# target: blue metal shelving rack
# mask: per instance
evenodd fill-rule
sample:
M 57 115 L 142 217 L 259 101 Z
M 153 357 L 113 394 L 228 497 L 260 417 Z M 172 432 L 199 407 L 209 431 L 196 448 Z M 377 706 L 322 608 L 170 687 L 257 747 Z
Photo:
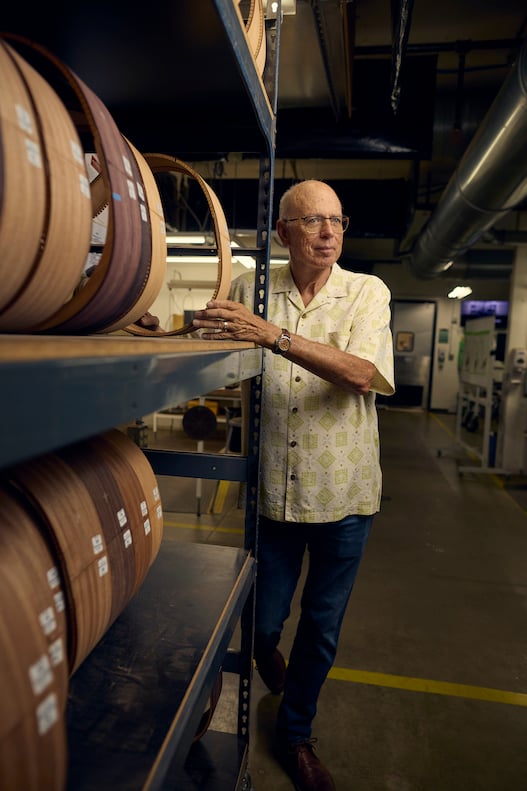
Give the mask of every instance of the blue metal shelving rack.
M 260 428 L 258 420 L 263 352 L 252 344 L 217 342 L 213 345 L 182 339 L 147 339 L 118 336 L 72 337 L 0 335 L 0 381 L 4 417 L 0 447 L 0 475 L 11 466 L 223 386 L 246 380 L 251 382 L 248 456 L 229 458 L 202 453 L 151 456 L 153 469 L 168 474 L 246 481 L 248 487 L 245 548 L 164 544 L 140 591 L 72 678 L 67 712 L 71 786 L 76 791 L 158 789 L 221 791 L 251 787 L 247 770 L 250 686 L 252 670 L 252 613 L 255 578 L 254 552 L 257 533 L 257 489 Z M 266 24 L 268 58 L 264 78 L 258 76 L 233 0 L 167 0 L 148 19 L 129 10 L 123 16 L 117 6 L 86 7 L 87 17 L 53 2 L 30 16 L 16 3 L 2 10 L 0 29 L 30 37 L 46 46 L 69 65 L 104 101 L 122 130 L 141 151 L 158 150 L 185 159 L 190 151 L 206 159 L 206 152 L 226 146 L 225 150 L 247 151 L 260 158 L 258 210 L 255 277 L 260 278 L 254 310 L 265 316 L 272 213 L 280 13 Z M 239 727 L 237 735 L 209 733 L 188 753 L 195 727 L 220 667 L 234 670 L 240 677 Z M 178 656 L 178 630 L 187 628 L 199 610 L 194 659 L 178 674 L 155 675 L 155 659 L 161 659 L 164 668 Z M 209 85 L 222 83 L 228 108 L 204 124 L 202 113 L 193 124 L 193 112 L 219 96 Z M 122 700 L 113 699 L 106 679 L 120 662 L 130 663 L 129 672 L 119 673 Z M 236 622 L 241 621 L 241 651 L 227 650 Z M 207 32 L 207 49 L 195 61 L 200 29 Z M 143 694 L 136 695 L 136 672 L 145 674 Z M 108 717 L 127 724 L 117 731 L 107 728 Z M 126 84 L 119 84 L 123 59 L 127 62 Z M 146 124 L 139 125 L 145 99 L 149 114 Z M 134 700 L 133 720 L 125 715 L 132 696 Z M 93 712 L 94 690 L 98 690 L 96 717 Z M 187 68 L 186 56 L 199 68 Z M 161 633 L 170 637 L 161 645 Z

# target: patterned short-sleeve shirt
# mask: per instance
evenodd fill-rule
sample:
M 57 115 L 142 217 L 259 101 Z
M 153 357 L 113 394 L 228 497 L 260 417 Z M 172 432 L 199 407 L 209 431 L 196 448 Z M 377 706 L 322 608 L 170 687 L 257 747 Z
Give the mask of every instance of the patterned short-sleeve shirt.
M 264 354 L 261 427 L 260 512 L 273 520 L 311 523 L 338 521 L 350 514 L 371 515 L 380 509 L 382 479 L 375 391 L 388 395 L 394 393 L 393 348 L 390 326 L 390 292 L 384 283 L 375 276 L 349 272 L 334 264 L 328 280 L 306 308 L 292 277 L 288 265 L 270 272 L 268 290 L 268 320 L 303 337 L 333 346 L 372 362 L 377 370 L 372 390 L 365 396 L 347 392 L 286 359 L 267 350 Z M 237 278 L 232 285 L 231 298 L 253 309 L 254 273 L 248 273 Z

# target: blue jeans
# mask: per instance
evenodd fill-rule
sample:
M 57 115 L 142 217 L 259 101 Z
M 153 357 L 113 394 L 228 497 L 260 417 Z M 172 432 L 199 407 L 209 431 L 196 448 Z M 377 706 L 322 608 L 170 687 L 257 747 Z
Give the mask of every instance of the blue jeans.
M 291 603 L 301 571 L 306 547 L 309 553 L 308 571 L 301 599 L 301 613 L 287 668 L 285 687 L 277 719 L 277 736 L 290 744 L 302 742 L 311 737 L 311 725 L 316 713 L 320 690 L 334 662 L 342 622 L 373 520 L 373 516 L 349 516 L 338 522 L 328 523 L 284 523 L 260 517 L 258 542 L 255 617 L 255 658 L 269 656 L 278 645 L 284 624 L 290 613 Z

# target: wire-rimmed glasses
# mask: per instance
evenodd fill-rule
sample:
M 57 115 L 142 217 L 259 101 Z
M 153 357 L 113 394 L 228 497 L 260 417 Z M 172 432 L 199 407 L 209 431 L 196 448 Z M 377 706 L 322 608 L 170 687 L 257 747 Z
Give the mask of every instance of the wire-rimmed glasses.
M 301 222 L 305 230 L 309 233 L 318 233 L 325 222 L 329 222 L 334 233 L 339 234 L 343 234 L 349 226 L 349 217 L 344 215 L 340 216 L 335 215 L 327 217 L 319 215 L 310 215 L 306 216 L 293 218 L 284 218 L 282 222 Z

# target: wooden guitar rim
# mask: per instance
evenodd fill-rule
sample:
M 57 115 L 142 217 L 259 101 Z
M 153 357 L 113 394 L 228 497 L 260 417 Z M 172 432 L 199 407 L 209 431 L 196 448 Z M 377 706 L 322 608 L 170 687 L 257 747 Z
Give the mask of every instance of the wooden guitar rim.
M 121 494 L 122 504 L 127 516 L 127 528 L 130 532 L 134 557 L 135 579 L 129 600 L 143 582 L 150 567 L 157 553 L 162 535 L 163 520 L 161 508 L 152 507 L 152 498 L 148 491 L 153 492 L 152 481 L 154 474 L 148 462 L 148 469 L 143 467 L 141 474 L 137 474 L 136 454 L 145 455 L 132 441 L 117 430 L 106 434 L 94 437 L 86 441 L 83 446 L 88 446 L 102 461 L 113 477 Z
M 153 173 L 181 173 L 187 175 L 196 180 L 203 192 L 209 207 L 213 223 L 218 259 L 218 270 L 216 283 L 212 298 L 227 299 L 229 293 L 232 277 L 232 258 L 230 244 L 230 236 L 225 216 L 220 202 L 214 191 L 199 174 L 188 164 L 174 157 L 168 155 L 152 153 L 147 153 L 143 156 Z M 182 335 L 197 331 L 192 322 L 182 327 L 172 331 L 153 330 L 135 325 L 129 325 L 124 329 L 131 334 L 152 337 Z
M 127 313 L 120 317 L 118 321 L 105 327 L 103 331 L 107 333 L 126 328 L 129 323 L 137 321 L 147 312 L 161 291 L 166 275 L 166 257 L 167 253 L 165 219 L 159 192 L 154 176 L 144 157 L 128 139 L 124 138 L 129 147 L 138 167 L 144 187 L 145 194 L 141 204 L 141 210 L 148 213 L 151 235 L 150 251 L 145 282 L 140 294 Z M 92 196 L 98 202 L 96 207 L 99 211 L 104 207 L 100 205 L 99 189 L 94 185 Z
M 0 277 L 2 285 L 0 292 L 0 312 L 12 302 L 23 285 L 39 252 L 41 239 L 45 230 L 48 207 L 48 185 L 45 173 L 41 142 L 31 96 L 4 43 L 0 41 L 0 70 L 2 74 L 2 105 L 0 111 L 0 164 L 2 204 L 0 214 Z
M 265 69 L 267 53 L 267 47 L 265 25 L 265 19 L 262 0 L 250 0 L 250 7 L 245 21 L 240 8 L 240 0 L 235 0 L 235 7 L 238 13 L 241 25 L 246 37 L 248 46 L 258 74 L 262 78 Z
M 151 553 L 149 564 L 150 566 L 157 556 L 163 537 L 164 519 L 161 499 L 158 482 L 153 470 L 144 452 L 121 431 L 116 428 L 97 436 L 96 442 L 111 447 L 120 455 L 122 462 L 129 466 L 131 474 L 135 475 L 140 482 L 143 495 L 146 504 L 150 526 L 151 544 Z
M 144 580 L 160 548 L 163 531 L 163 515 L 156 477 L 142 450 L 119 430 L 114 429 L 21 464 L 11 469 L 8 478 L 9 484 L 39 521 L 56 560 L 65 593 L 68 629 L 67 668 L 70 675 L 74 673 L 129 602 Z
M 0 42 L 17 70 L 30 96 L 41 142 L 46 182 L 47 203 L 46 222 L 38 252 L 22 286 L 0 313 L 0 330 L 10 332 L 27 330 L 54 314 L 70 296 L 81 275 L 89 251 L 91 224 L 91 209 L 88 179 L 80 140 L 67 110 L 54 90 L 19 53 L 5 41 Z
M 266 59 L 266 46 L 265 21 L 262 0 L 251 0 L 249 14 L 245 27 L 249 46 L 259 75 L 262 76 L 265 67 Z
M 126 314 L 144 288 L 150 263 L 145 254 L 151 252 L 150 223 L 143 221 L 134 183 L 141 179 L 135 159 L 104 104 L 69 67 L 41 45 L 15 34 L 7 34 L 8 41 L 12 40 L 53 66 L 73 91 L 79 103 L 93 138 L 107 192 L 107 201 L 109 209 L 109 224 L 107 238 L 101 258 L 93 274 L 81 288 L 49 319 L 30 328 L 31 333 L 48 331 L 74 333 L 98 332 L 111 325 Z
M 136 588 L 136 560 L 129 518 L 130 486 L 124 491 L 116 477 L 115 471 L 102 453 L 85 441 L 59 450 L 56 454 L 70 470 L 72 476 L 77 476 L 87 490 L 97 515 L 97 522 L 104 540 L 105 549 L 112 582 L 108 608 L 104 608 L 105 621 L 101 625 L 101 637 L 121 613 L 130 600 Z M 86 621 L 95 606 L 90 596 L 76 602 L 77 622 Z M 75 660 L 75 667 L 80 664 L 95 645 L 79 639 Z M 76 561 L 73 548 L 69 547 L 66 561 L 70 564 Z M 81 643 L 84 647 L 80 650 Z
M 34 791 L 44 788 L 54 791 L 62 791 L 65 786 L 67 770 L 67 754 L 65 716 L 68 682 L 67 658 L 61 648 L 66 642 L 66 616 L 57 606 L 56 592 L 61 587 L 58 578 L 50 584 L 54 560 L 39 525 L 17 494 L 7 485 L 0 487 L 0 509 L 2 528 L 0 539 L 0 598 L 5 604 L 0 613 L 0 676 L 2 680 L 2 716 L 0 724 L 0 787 L 9 791 L 19 789 Z
M 80 476 L 63 460 L 53 454 L 48 454 L 17 466 L 10 471 L 10 481 L 28 501 L 39 516 L 53 545 L 60 568 L 67 602 L 68 624 L 68 664 L 71 675 L 104 634 L 109 625 L 113 585 L 112 572 L 108 562 L 108 554 L 103 527 L 91 493 Z

